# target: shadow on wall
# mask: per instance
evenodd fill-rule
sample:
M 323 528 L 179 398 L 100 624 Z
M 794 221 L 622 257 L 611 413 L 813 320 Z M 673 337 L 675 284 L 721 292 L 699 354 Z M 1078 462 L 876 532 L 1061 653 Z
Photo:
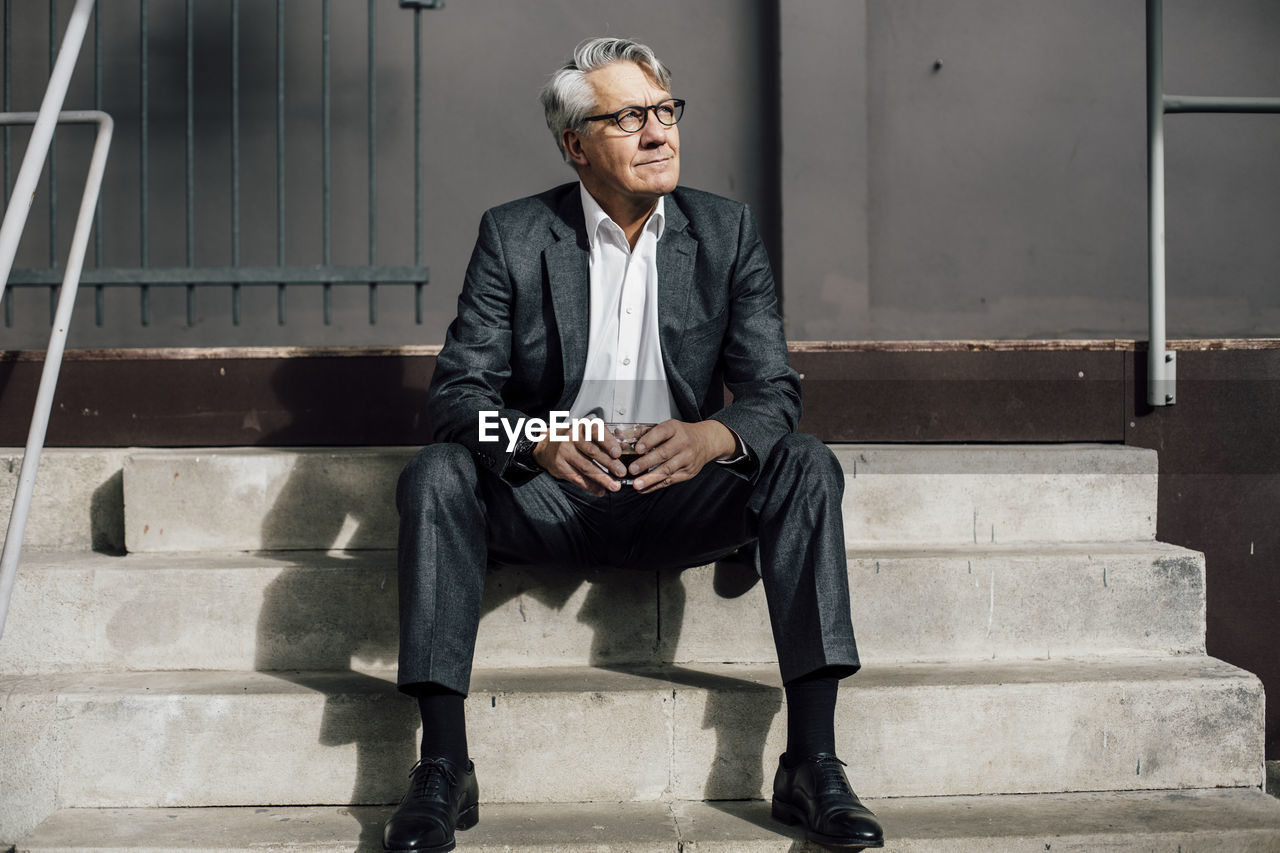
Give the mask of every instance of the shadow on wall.
M 381 826 L 402 794 L 407 771 L 417 758 L 418 716 L 414 700 L 399 693 L 390 680 L 357 671 L 395 666 L 398 647 L 397 603 L 394 553 L 380 550 L 363 554 L 299 552 L 295 566 L 283 570 L 266 590 L 259 618 L 255 669 L 325 695 L 325 706 L 315 742 L 329 747 L 355 746 L 355 767 L 347 803 L 370 807 L 350 811 L 362 828 L 358 851 L 380 851 Z M 586 586 L 578 619 L 594 629 L 589 661 L 598 668 L 646 676 L 662 683 L 709 691 L 701 726 L 716 733 L 716 751 L 704 785 L 704 798 L 738 800 L 762 789 L 763 744 L 782 703 L 781 691 L 758 683 L 659 662 L 654 656 L 658 638 L 654 636 L 649 659 L 623 662 L 613 629 L 618 607 L 635 604 L 634 584 L 623 571 L 547 572 L 546 583 L 502 584 L 506 570 L 490 569 L 482 611 L 485 616 L 524 596 L 548 608 L 563 609 Z M 664 643 L 675 644 L 668 632 L 679 630 L 680 620 L 670 620 L 663 625 Z M 749 818 L 739 814 L 741 802 L 730 813 L 770 825 L 767 811 Z
M 716 750 L 701 795 L 706 800 L 740 800 L 754 795 L 763 788 L 764 745 L 772 723 L 782 706 L 782 694 L 778 689 L 747 680 L 707 672 L 657 660 L 661 668 L 642 672 L 660 681 L 708 692 L 701 728 L 716 733 Z M 593 624 L 596 632 L 590 660 L 599 668 L 632 673 L 636 669 L 608 662 L 611 631 L 609 583 L 593 584 L 579 614 L 579 621 Z M 684 619 L 685 589 L 676 577 L 680 570 L 659 572 L 658 587 L 665 590 L 665 601 L 655 649 L 676 649 Z M 760 580 L 751 564 L 736 552 L 717 563 L 713 581 L 716 592 L 723 598 L 737 597 Z M 664 588 L 662 575 L 672 580 Z
M 390 810 L 379 805 L 398 801 L 406 772 L 416 759 L 417 708 L 387 680 L 362 673 L 352 664 L 371 669 L 395 667 L 398 640 L 394 552 L 369 550 L 381 544 L 376 517 L 384 502 L 370 501 L 357 482 L 332 469 L 330 455 L 301 455 L 262 526 L 262 541 L 269 544 L 302 542 L 313 550 L 297 552 L 296 566 L 283 570 L 266 589 L 258 621 L 255 668 L 326 696 L 317 741 L 323 747 L 355 747 L 355 774 L 343 804 L 368 807 L 351 809 L 350 816 L 361 825 L 357 853 L 382 851 L 381 828 Z M 283 360 L 271 380 L 278 404 L 288 413 L 290 421 L 261 440 L 265 446 L 296 446 L 312 443 L 332 426 L 348 435 L 368 435 L 368 444 L 384 443 L 383 434 L 408 434 L 404 420 L 419 428 L 425 408 L 425 392 L 406 384 L 403 359 L 391 359 L 386 370 L 369 372 L 358 382 L 341 369 L 346 363 L 338 359 L 332 382 L 321 388 L 301 360 Z M 342 425 L 318 425 L 313 420 L 334 394 L 348 400 Z
M 93 491 L 90 501 L 90 518 L 92 550 L 99 553 L 121 556 L 125 553 L 125 534 L 123 480 L 123 471 L 119 470 L 111 474 L 109 478 Z

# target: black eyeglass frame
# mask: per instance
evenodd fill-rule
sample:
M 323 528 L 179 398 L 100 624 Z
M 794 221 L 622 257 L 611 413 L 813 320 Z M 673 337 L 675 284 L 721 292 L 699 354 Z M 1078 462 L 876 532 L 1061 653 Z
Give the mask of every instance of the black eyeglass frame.
M 685 100 L 677 98 L 669 98 L 649 106 L 629 105 L 624 107 L 613 113 L 586 117 L 582 121 L 596 121 L 613 120 L 616 126 L 625 133 L 636 133 L 643 129 L 647 123 L 651 111 L 659 123 L 667 127 L 675 126 L 682 118 Z M 641 110 L 642 118 L 640 125 L 633 130 L 628 130 L 622 126 L 620 116 L 631 110 Z M 669 123 L 665 122 L 658 115 L 658 109 L 668 105 L 672 105 L 676 113 L 675 119 Z

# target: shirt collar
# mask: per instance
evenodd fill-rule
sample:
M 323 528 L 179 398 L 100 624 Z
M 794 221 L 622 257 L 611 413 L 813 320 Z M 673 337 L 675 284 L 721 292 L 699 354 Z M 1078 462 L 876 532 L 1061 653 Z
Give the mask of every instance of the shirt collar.
M 589 245 L 591 249 L 595 249 L 597 232 L 602 223 L 613 221 L 580 181 L 579 187 Z M 645 228 L 653 228 L 656 240 L 661 238 L 665 227 L 665 196 L 662 196 L 645 224 Z

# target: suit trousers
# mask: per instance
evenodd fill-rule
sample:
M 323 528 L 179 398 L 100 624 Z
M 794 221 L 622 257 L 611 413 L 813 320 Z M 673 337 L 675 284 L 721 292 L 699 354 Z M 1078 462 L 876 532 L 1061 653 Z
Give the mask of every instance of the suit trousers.
M 626 487 L 599 497 L 544 473 L 516 487 L 474 463 L 469 451 L 455 443 L 426 446 L 405 468 L 398 482 L 399 687 L 408 693 L 439 687 L 465 694 L 468 690 L 487 566 L 612 568 L 647 570 L 677 569 L 707 564 L 754 541 L 783 682 L 821 670 L 843 678 L 860 668 L 851 621 L 842 516 L 843 472 L 832 451 L 813 436 L 789 433 L 778 442 L 753 483 L 712 462 L 693 478 L 646 495 Z

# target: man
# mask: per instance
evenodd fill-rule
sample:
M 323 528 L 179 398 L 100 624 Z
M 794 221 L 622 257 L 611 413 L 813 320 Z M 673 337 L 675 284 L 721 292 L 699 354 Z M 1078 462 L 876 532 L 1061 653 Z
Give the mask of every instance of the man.
M 548 126 L 579 181 L 485 212 L 458 306 L 430 386 L 429 403 L 436 439 L 407 466 L 399 482 L 400 689 L 417 697 L 423 720 L 422 758 L 411 772 L 411 787 L 385 828 L 384 847 L 392 851 L 452 850 L 455 832 L 478 820 L 478 785 L 467 751 L 464 716 L 486 564 L 679 568 L 704 564 L 755 541 L 787 698 L 789 739 L 775 778 L 773 814 L 823 844 L 881 847 L 881 828 L 852 792 L 835 754 L 834 713 L 838 680 L 859 669 L 850 619 L 840 502 L 844 476 L 832 452 L 814 438 L 793 433 L 800 414 L 800 384 L 787 356 L 770 267 L 750 212 L 740 203 L 678 186 L 682 101 L 671 96 L 669 72 L 648 47 L 623 39 L 585 40 L 542 91 Z M 625 468 L 613 435 L 507 443 L 481 440 L 480 414 L 493 411 L 510 424 L 556 411 L 602 415 L 604 420 L 657 423 L 636 444 L 641 457 Z M 727 384 L 734 401 L 725 407 L 722 390 Z

